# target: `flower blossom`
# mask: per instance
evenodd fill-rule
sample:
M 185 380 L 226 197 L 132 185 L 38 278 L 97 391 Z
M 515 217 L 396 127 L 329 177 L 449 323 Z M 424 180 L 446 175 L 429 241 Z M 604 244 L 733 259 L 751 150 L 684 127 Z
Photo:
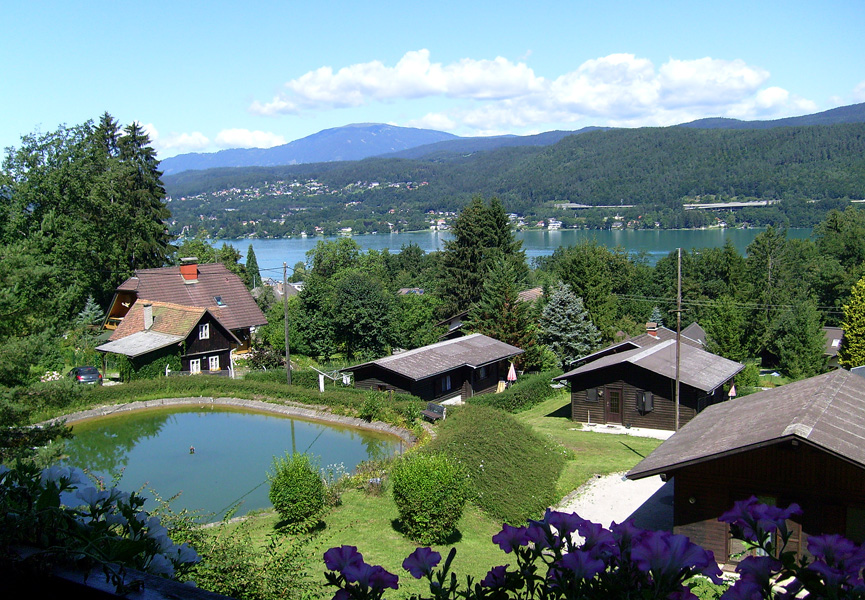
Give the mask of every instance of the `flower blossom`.
M 342 572 L 346 567 L 359 565 L 363 563 L 363 556 L 358 551 L 356 546 L 343 545 L 343 546 L 331 548 L 324 555 L 325 566 L 330 570 Z
M 418 548 L 403 561 L 402 565 L 405 570 L 409 571 L 412 576 L 417 579 L 430 574 L 433 568 L 437 566 L 441 560 L 441 554 L 432 550 L 428 547 Z

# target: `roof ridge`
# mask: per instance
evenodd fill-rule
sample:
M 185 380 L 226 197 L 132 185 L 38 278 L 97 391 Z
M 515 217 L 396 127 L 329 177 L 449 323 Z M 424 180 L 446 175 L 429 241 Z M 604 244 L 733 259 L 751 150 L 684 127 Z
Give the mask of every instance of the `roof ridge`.
M 646 348 L 634 355 L 628 358 L 628 362 L 635 362 L 653 354 L 675 343 L 675 340 L 665 340 Z
M 824 392 L 813 396 L 809 401 L 804 404 L 784 431 L 784 435 L 797 435 L 804 438 L 808 438 L 816 425 L 831 406 L 846 380 L 843 375 L 846 371 L 839 369 L 829 374 L 826 385 L 822 388 Z M 810 422 L 806 422 L 806 418 L 811 413 L 813 408 L 816 413 L 811 417 Z
M 474 333 L 469 335 L 459 337 L 429 345 L 394 354 L 370 361 L 376 363 L 399 357 L 400 358 L 413 355 L 424 351 L 428 351 L 434 348 L 438 348 L 458 342 L 462 342 L 471 338 L 480 336 L 482 334 Z

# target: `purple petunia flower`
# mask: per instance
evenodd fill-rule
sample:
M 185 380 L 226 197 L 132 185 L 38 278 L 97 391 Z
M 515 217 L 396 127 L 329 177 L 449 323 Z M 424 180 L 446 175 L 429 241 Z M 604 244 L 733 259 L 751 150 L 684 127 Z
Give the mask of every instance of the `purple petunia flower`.
M 636 542 L 648 532 L 636 526 L 631 518 L 622 523 L 618 524 L 614 522 L 610 525 L 610 530 L 616 542 L 622 547 L 629 547 Z
M 386 571 L 380 566 L 372 566 L 362 562 L 358 564 L 346 566 L 341 573 L 349 583 L 357 583 L 360 588 L 370 588 L 380 590 L 390 587 L 394 589 L 398 589 L 398 577 Z
M 736 572 L 740 574 L 742 578 L 753 580 L 761 584 L 768 584 L 770 580 L 782 567 L 780 561 L 770 556 L 748 556 L 742 560 L 736 568 Z
M 556 536 L 552 535 L 546 524 L 542 522 L 535 521 L 531 521 L 525 532 L 527 541 L 533 543 L 536 549 L 542 550 L 559 544 L 561 540 Z M 553 539 L 550 539 L 551 535 Z
M 504 523 L 502 530 L 497 534 L 492 537 L 492 541 L 500 547 L 504 552 L 509 553 L 513 551 L 517 548 L 528 544 L 529 540 L 526 535 L 527 527 L 514 527 Z
M 343 589 L 338 589 L 334 596 L 332 600 L 348 600 L 351 598 L 350 594 L 347 590 Z
M 481 582 L 481 586 L 486 588 L 497 589 L 503 587 L 506 582 L 506 565 L 494 567 L 490 570 Z
M 749 579 L 740 579 L 731 587 L 726 590 L 722 595 L 720 600 L 763 600 L 762 587 L 754 581 Z
M 575 513 L 568 513 L 557 511 L 552 511 L 548 509 L 543 520 L 557 531 L 560 536 L 567 537 L 576 531 L 586 521 Z
M 689 569 L 707 576 L 716 584 L 721 583 L 721 571 L 714 559 L 714 554 L 694 544 L 685 536 L 672 534 L 664 531 L 649 532 L 634 545 L 631 550 L 631 558 L 642 572 L 650 572 L 657 576 L 671 575 L 676 576 L 685 569 Z
M 428 547 L 419 547 L 403 561 L 402 565 L 405 570 L 409 571 L 414 578 L 419 579 L 424 576 L 429 575 L 433 568 L 437 566 L 441 560 L 441 554 L 432 550 Z
M 593 556 L 590 552 L 579 550 L 566 554 L 555 566 L 558 572 L 566 572 L 574 577 L 578 579 L 590 579 L 606 569 L 606 564 L 601 560 Z
M 342 572 L 347 566 L 356 566 L 363 563 L 363 559 L 362 554 L 357 551 L 357 547 L 353 546 L 344 545 L 332 548 L 325 552 L 324 557 L 324 562 L 329 571 L 337 571 Z
M 620 552 L 615 538 L 612 533 L 601 525 L 584 519 L 577 530 L 584 541 L 581 549 L 592 552 L 593 557 L 606 559 L 612 556 L 619 556 Z

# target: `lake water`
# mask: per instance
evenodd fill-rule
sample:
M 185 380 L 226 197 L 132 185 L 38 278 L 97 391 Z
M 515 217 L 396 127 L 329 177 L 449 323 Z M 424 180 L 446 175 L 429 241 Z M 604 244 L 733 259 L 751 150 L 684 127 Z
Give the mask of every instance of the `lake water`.
M 594 240 L 607 247 L 621 247 L 631 253 L 645 252 L 649 263 L 653 265 L 662 257 L 679 247 L 688 250 L 695 248 L 722 247 L 728 239 L 740 253 L 744 254 L 747 247 L 763 229 L 707 229 L 703 230 L 631 230 L 609 231 L 587 230 L 532 230 L 516 232 L 516 237 L 523 242 L 523 247 L 529 259 L 551 255 L 555 249 L 561 246 L 573 246 L 585 240 Z M 315 247 L 318 241 L 330 238 L 319 237 L 301 238 L 237 240 L 217 240 L 212 243 L 220 246 L 223 242 L 235 247 L 245 256 L 251 242 L 263 276 L 281 280 L 283 261 L 291 268 L 299 261 L 306 261 L 306 253 Z M 393 234 L 351 236 L 364 250 L 389 248 L 393 252 L 398 252 L 403 245 L 414 243 L 427 252 L 443 250 L 445 241 L 452 238 L 448 232 L 425 231 Z M 787 237 L 801 239 L 810 237 L 811 228 L 788 229 Z
M 271 414 L 246 412 L 217 407 L 210 409 L 192 407 L 140 411 L 100 418 L 75 424 L 73 428 L 75 437 L 67 442 L 68 464 L 87 469 L 110 483 L 118 475 L 122 475 L 117 486 L 129 492 L 144 487 L 144 495 L 153 498 L 152 489 L 164 499 L 183 492 L 171 505 L 175 511 L 185 508 L 215 514 L 214 520 L 222 517 L 229 506 L 242 499 L 239 515 L 255 509 L 269 507 L 267 473 L 272 467 L 273 456 L 283 456 L 287 452 L 306 452 L 319 458 L 320 466 L 341 464 L 349 473 L 363 460 L 389 457 L 400 451 L 402 442 L 397 438 L 363 430 L 304 421 Z M 190 455 L 189 446 L 195 446 L 195 453 Z

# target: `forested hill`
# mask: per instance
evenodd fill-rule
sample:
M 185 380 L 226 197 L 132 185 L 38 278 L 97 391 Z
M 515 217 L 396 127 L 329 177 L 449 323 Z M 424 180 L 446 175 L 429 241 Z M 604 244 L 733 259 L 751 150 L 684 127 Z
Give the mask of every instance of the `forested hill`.
M 472 194 L 499 195 L 511 210 L 546 202 L 578 202 L 588 204 L 663 204 L 698 195 L 743 196 L 761 198 L 801 197 L 814 199 L 831 198 L 865 198 L 865 123 L 824 126 L 784 127 L 761 130 L 698 129 L 680 127 L 625 129 L 589 132 L 566 137 L 552 146 L 507 148 L 431 160 L 417 160 L 373 158 L 355 162 L 325 163 L 284 167 L 192 171 L 164 178 L 168 193 L 175 198 L 230 188 L 251 188 L 273 180 L 314 179 L 334 190 L 359 182 L 428 182 L 403 201 L 435 207 L 449 205 Z M 358 193 L 374 198 L 388 192 L 377 189 Z
M 773 120 L 753 121 L 744 121 L 726 118 L 713 118 L 701 119 L 681 125 L 682 127 L 701 128 L 748 129 L 766 129 L 780 127 L 839 124 L 846 123 L 860 123 L 865 122 L 865 102 L 853 105 L 844 106 L 814 114 Z

